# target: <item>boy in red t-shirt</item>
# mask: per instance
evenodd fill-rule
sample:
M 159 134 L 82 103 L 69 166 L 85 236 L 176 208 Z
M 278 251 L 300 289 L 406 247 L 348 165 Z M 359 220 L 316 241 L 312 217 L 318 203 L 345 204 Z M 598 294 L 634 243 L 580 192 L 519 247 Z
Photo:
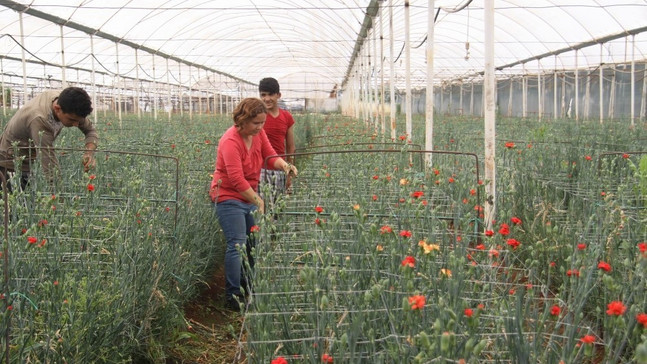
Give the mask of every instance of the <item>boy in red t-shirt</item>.
M 263 128 L 272 146 L 278 155 L 291 154 L 295 153 L 295 143 L 293 130 L 294 122 L 293 117 L 289 111 L 280 108 L 278 103 L 281 96 L 280 87 L 278 81 L 273 78 L 270 77 L 262 79 L 259 83 L 259 94 L 265 105 L 268 111 L 265 124 Z M 270 167 L 261 169 L 260 183 L 269 183 L 272 187 L 273 191 L 272 196 L 272 201 L 275 201 L 278 193 L 284 193 L 291 185 L 291 180 L 290 176 L 286 176 L 283 170 L 277 170 Z M 294 163 L 294 156 L 288 156 L 284 159 L 289 163 Z

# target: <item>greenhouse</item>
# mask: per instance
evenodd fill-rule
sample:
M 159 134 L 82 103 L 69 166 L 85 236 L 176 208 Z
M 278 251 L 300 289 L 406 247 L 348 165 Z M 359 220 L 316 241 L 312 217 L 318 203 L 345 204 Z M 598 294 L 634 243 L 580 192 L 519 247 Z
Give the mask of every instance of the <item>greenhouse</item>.
M 374 0 L 104 1 L 0 0 L 0 125 L 0 181 L 3 217 L 0 363 L 647 363 L 647 0 Z M 234 244 L 231 232 L 239 227 L 225 215 L 231 199 L 244 208 L 243 239 Z M 233 156 L 233 140 L 240 139 L 240 155 Z M 286 124 L 282 135 L 276 136 L 277 119 Z M 73 109 L 68 98 L 84 98 Z

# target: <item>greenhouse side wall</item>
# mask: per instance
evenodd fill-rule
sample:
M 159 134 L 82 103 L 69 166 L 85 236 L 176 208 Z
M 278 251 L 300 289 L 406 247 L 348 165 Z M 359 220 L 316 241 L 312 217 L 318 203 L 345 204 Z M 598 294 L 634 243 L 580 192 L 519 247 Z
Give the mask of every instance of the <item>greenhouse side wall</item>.
M 537 75 L 517 76 L 497 80 L 497 113 L 502 116 L 515 117 L 575 118 L 576 103 L 575 96 L 575 70 L 542 74 L 539 83 Z M 626 119 L 631 117 L 631 64 L 620 64 L 603 67 L 603 86 L 602 91 L 603 119 Z M 482 116 L 483 112 L 483 103 L 482 82 L 455 84 L 436 88 L 434 92 L 435 110 L 441 114 Z M 577 76 L 578 104 L 579 119 L 600 119 L 599 101 L 600 97 L 600 67 L 592 70 L 580 70 Z M 645 81 L 647 70 L 646 63 L 635 63 L 634 80 L 634 117 L 645 121 Z M 425 110 L 426 91 L 422 89 L 412 91 L 412 110 L 414 114 L 423 114 Z M 401 93 L 396 96 L 396 104 L 401 112 L 406 112 L 405 94 Z M 541 87 L 541 100 L 538 96 L 538 82 Z M 524 82 L 526 92 L 524 109 Z

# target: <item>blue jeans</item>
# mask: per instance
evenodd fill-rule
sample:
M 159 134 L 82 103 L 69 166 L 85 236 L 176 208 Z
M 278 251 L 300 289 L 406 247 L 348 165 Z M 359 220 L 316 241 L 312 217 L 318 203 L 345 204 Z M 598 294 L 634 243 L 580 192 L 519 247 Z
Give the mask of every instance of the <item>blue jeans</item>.
M 214 205 L 218 219 L 226 240 L 226 246 L 224 263 L 226 286 L 226 298 L 241 297 L 241 282 L 248 292 L 251 288 L 251 273 L 243 263 L 243 259 L 241 256 L 241 251 L 245 251 L 250 270 L 254 265 L 254 263 L 251 251 L 255 244 L 254 238 L 250 235 L 250 228 L 255 225 L 255 221 L 251 213 L 257 209 L 255 205 L 231 199 L 223 201 Z M 245 250 L 241 250 L 244 246 Z

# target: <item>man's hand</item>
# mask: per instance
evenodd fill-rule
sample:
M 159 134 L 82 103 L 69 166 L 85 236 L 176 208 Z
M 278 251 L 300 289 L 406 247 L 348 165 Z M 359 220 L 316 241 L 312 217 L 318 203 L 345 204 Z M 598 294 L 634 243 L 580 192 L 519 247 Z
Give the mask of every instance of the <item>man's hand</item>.
M 91 169 L 95 168 L 96 164 L 96 161 L 94 157 L 94 151 L 88 151 L 84 152 L 82 159 L 82 163 L 84 168 L 84 172 L 88 172 Z
M 85 145 L 86 150 L 83 155 L 82 159 L 82 163 L 84 168 L 84 172 L 88 172 L 91 168 L 92 169 L 96 167 L 96 161 L 94 157 L 94 152 L 98 146 L 94 143 L 90 142 Z

